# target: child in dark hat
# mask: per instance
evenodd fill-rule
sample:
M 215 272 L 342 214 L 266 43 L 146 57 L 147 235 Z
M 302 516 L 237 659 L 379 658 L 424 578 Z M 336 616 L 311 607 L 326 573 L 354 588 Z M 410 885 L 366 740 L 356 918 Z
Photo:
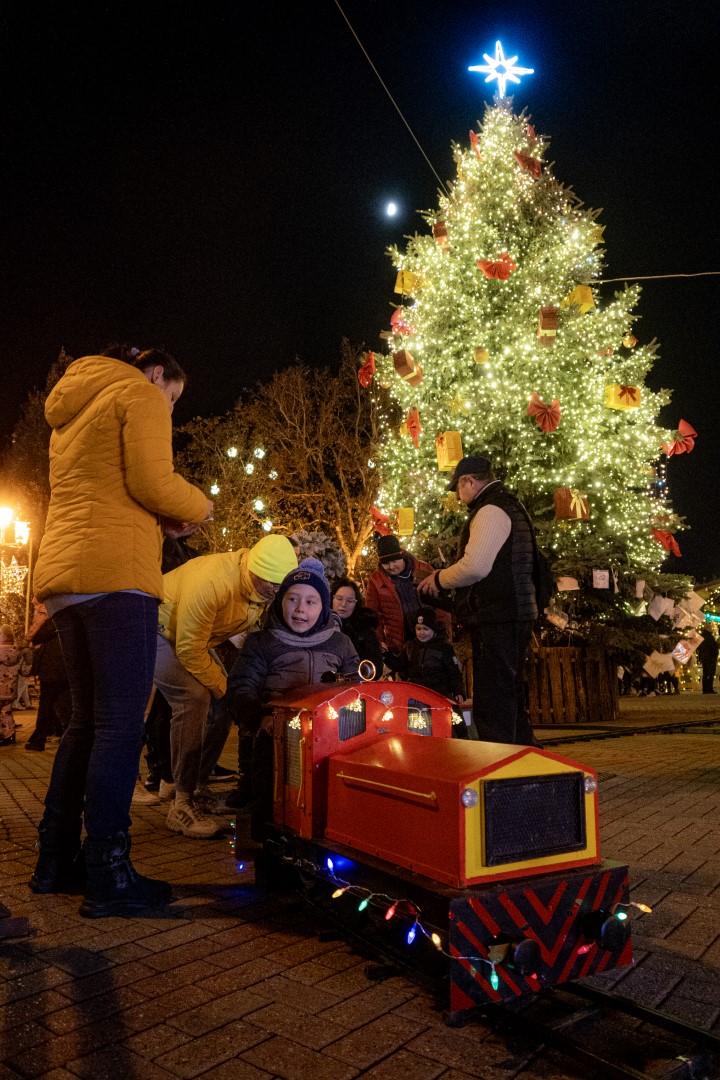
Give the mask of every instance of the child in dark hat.
M 271 789 L 272 759 L 272 737 L 261 728 L 269 697 L 289 689 L 321 682 L 326 673 L 355 674 L 360 660 L 352 642 L 341 630 L 341 620 L 331 609 L 330 590 L 321 561 L 309 557 L 285 577 L 270 608 L 264 629 L 247 637 L 229 675 L 227 695 L 228 707 L 242 735 L 255 735 L 251 777 L 243 776 L 235 805 L 253 801 L 255 814 L 261 822 L 266 819 L 268 793 Z
M 402 679 L 427 687 L 451 699 L 458 704 L 464 700 L 463 680 L 459 662 L 452 647 L 446 639 L 444 627 L 435 608 L 421 607 L 417 615 L 414 640 L 405 644 L 402 654 L 396 668 Z M 456 733 L 462 737 L 465 731 Z
M 378 635 L 384 647 L 389 653 L 399 655 L 405 643 L 414 639 L 416 617 L 422 604 L 417 593 L 417 584 L 434 572 L 431 565 L 418 559 L 403 549 L 395 535 L 379 536 L 376 542 L 379 566 L 369 577 L 366 592 L 366 605 L 378 614 Z M 451 623 L 449 615 L 441 612 L 440 617 L 449 634 Z

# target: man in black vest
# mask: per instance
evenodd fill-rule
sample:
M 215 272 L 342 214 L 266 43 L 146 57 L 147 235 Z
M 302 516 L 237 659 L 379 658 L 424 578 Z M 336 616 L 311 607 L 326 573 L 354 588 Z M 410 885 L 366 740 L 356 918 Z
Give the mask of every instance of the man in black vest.
M 438 598 L 443 592 L 454 590 L 453 610 L 461 623 L 470 630 L 473 658 L 473 716 L 481 740 L 524 745 L 536 744 L 528 714 L 524 678 L 524 667 L 533 624 L 538 614 L 533 576 L 535 541 L 531 523 L 521 503 L 494 476 L 489 459 L 481 456 L 467 456 L 458 463 L 448 486 L 467 507 L 469 515 L 460 538 L 458 560 L 447 568 L 437 571 L 418 585 L 418 593 Z

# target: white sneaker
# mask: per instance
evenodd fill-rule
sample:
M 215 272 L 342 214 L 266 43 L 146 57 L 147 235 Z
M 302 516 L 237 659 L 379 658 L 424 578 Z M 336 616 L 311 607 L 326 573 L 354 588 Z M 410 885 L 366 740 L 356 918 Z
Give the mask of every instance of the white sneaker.
M 166 782 L 162 779 L 159 786 L 158 797 L 160 801 L 168 801 L 175 798 L 175 784 L 171 782 Z
M 132 798 L 132 803 L 136 804 L 157 805 L 160 801 L 158 794 L 147 790 L 142 783 L 138 782 L 135 787 Z
M 169 829 L 189 837 L 206 838 L 214 837 L 222 830 L 223 826 L 220 822 L 206 815 L 191 803 L 185 803 L 180 805 L 173 804 L 168 813 L 166 823 Z

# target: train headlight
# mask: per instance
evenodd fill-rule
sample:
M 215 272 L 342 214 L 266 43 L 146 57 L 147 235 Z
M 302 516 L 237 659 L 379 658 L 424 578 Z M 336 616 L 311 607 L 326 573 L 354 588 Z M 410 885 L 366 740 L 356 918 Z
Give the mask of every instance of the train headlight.
M 597 792 L 598 786 L 597 779 L 593 776 L 589 775 L 585 775 L 584 780 L 584 789 L 586 794 L 591 794 Z
M 474 788 L 465 788 L 461 794 L 461 801 L 463 806 L 468 809 L 477 806 L 479 802 L 479 794 Z

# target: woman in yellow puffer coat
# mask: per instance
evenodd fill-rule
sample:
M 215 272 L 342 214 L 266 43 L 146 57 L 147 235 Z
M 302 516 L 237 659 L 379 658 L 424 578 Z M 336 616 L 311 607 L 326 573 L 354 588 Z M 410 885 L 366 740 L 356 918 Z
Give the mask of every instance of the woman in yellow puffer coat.
M 170 886 L 137 875 L 129 859 L 129 810 L 142 744 L 144 711 L 152 686 L 159 602 L 162 596 L 161 553 L 163 518 L 173 523 L 177 535 L 211 516 L 212 505 L 202 491 L 173 472 L 171 412 L 184 387 L 185 375 L 173 357 L 159 350 L 147 350 L 132 364 L 105 356 L 88 356 L 73 362 L 48 396 L 45 413 L 52 430 L 50 449 L 51 502 L 34 578 L 35 593 L 45 604 L 58 629 L 73 699 L 73 716 L 57 752 L 40 829 L 40 857 L 30 885 L 34 892 L 78 891 L 86 874 L 81 914 L 91 917 L 128 913 L 165 904 L 170 898 Z M 83 815 L 87 835 L 80 859 L 80 834 Z

